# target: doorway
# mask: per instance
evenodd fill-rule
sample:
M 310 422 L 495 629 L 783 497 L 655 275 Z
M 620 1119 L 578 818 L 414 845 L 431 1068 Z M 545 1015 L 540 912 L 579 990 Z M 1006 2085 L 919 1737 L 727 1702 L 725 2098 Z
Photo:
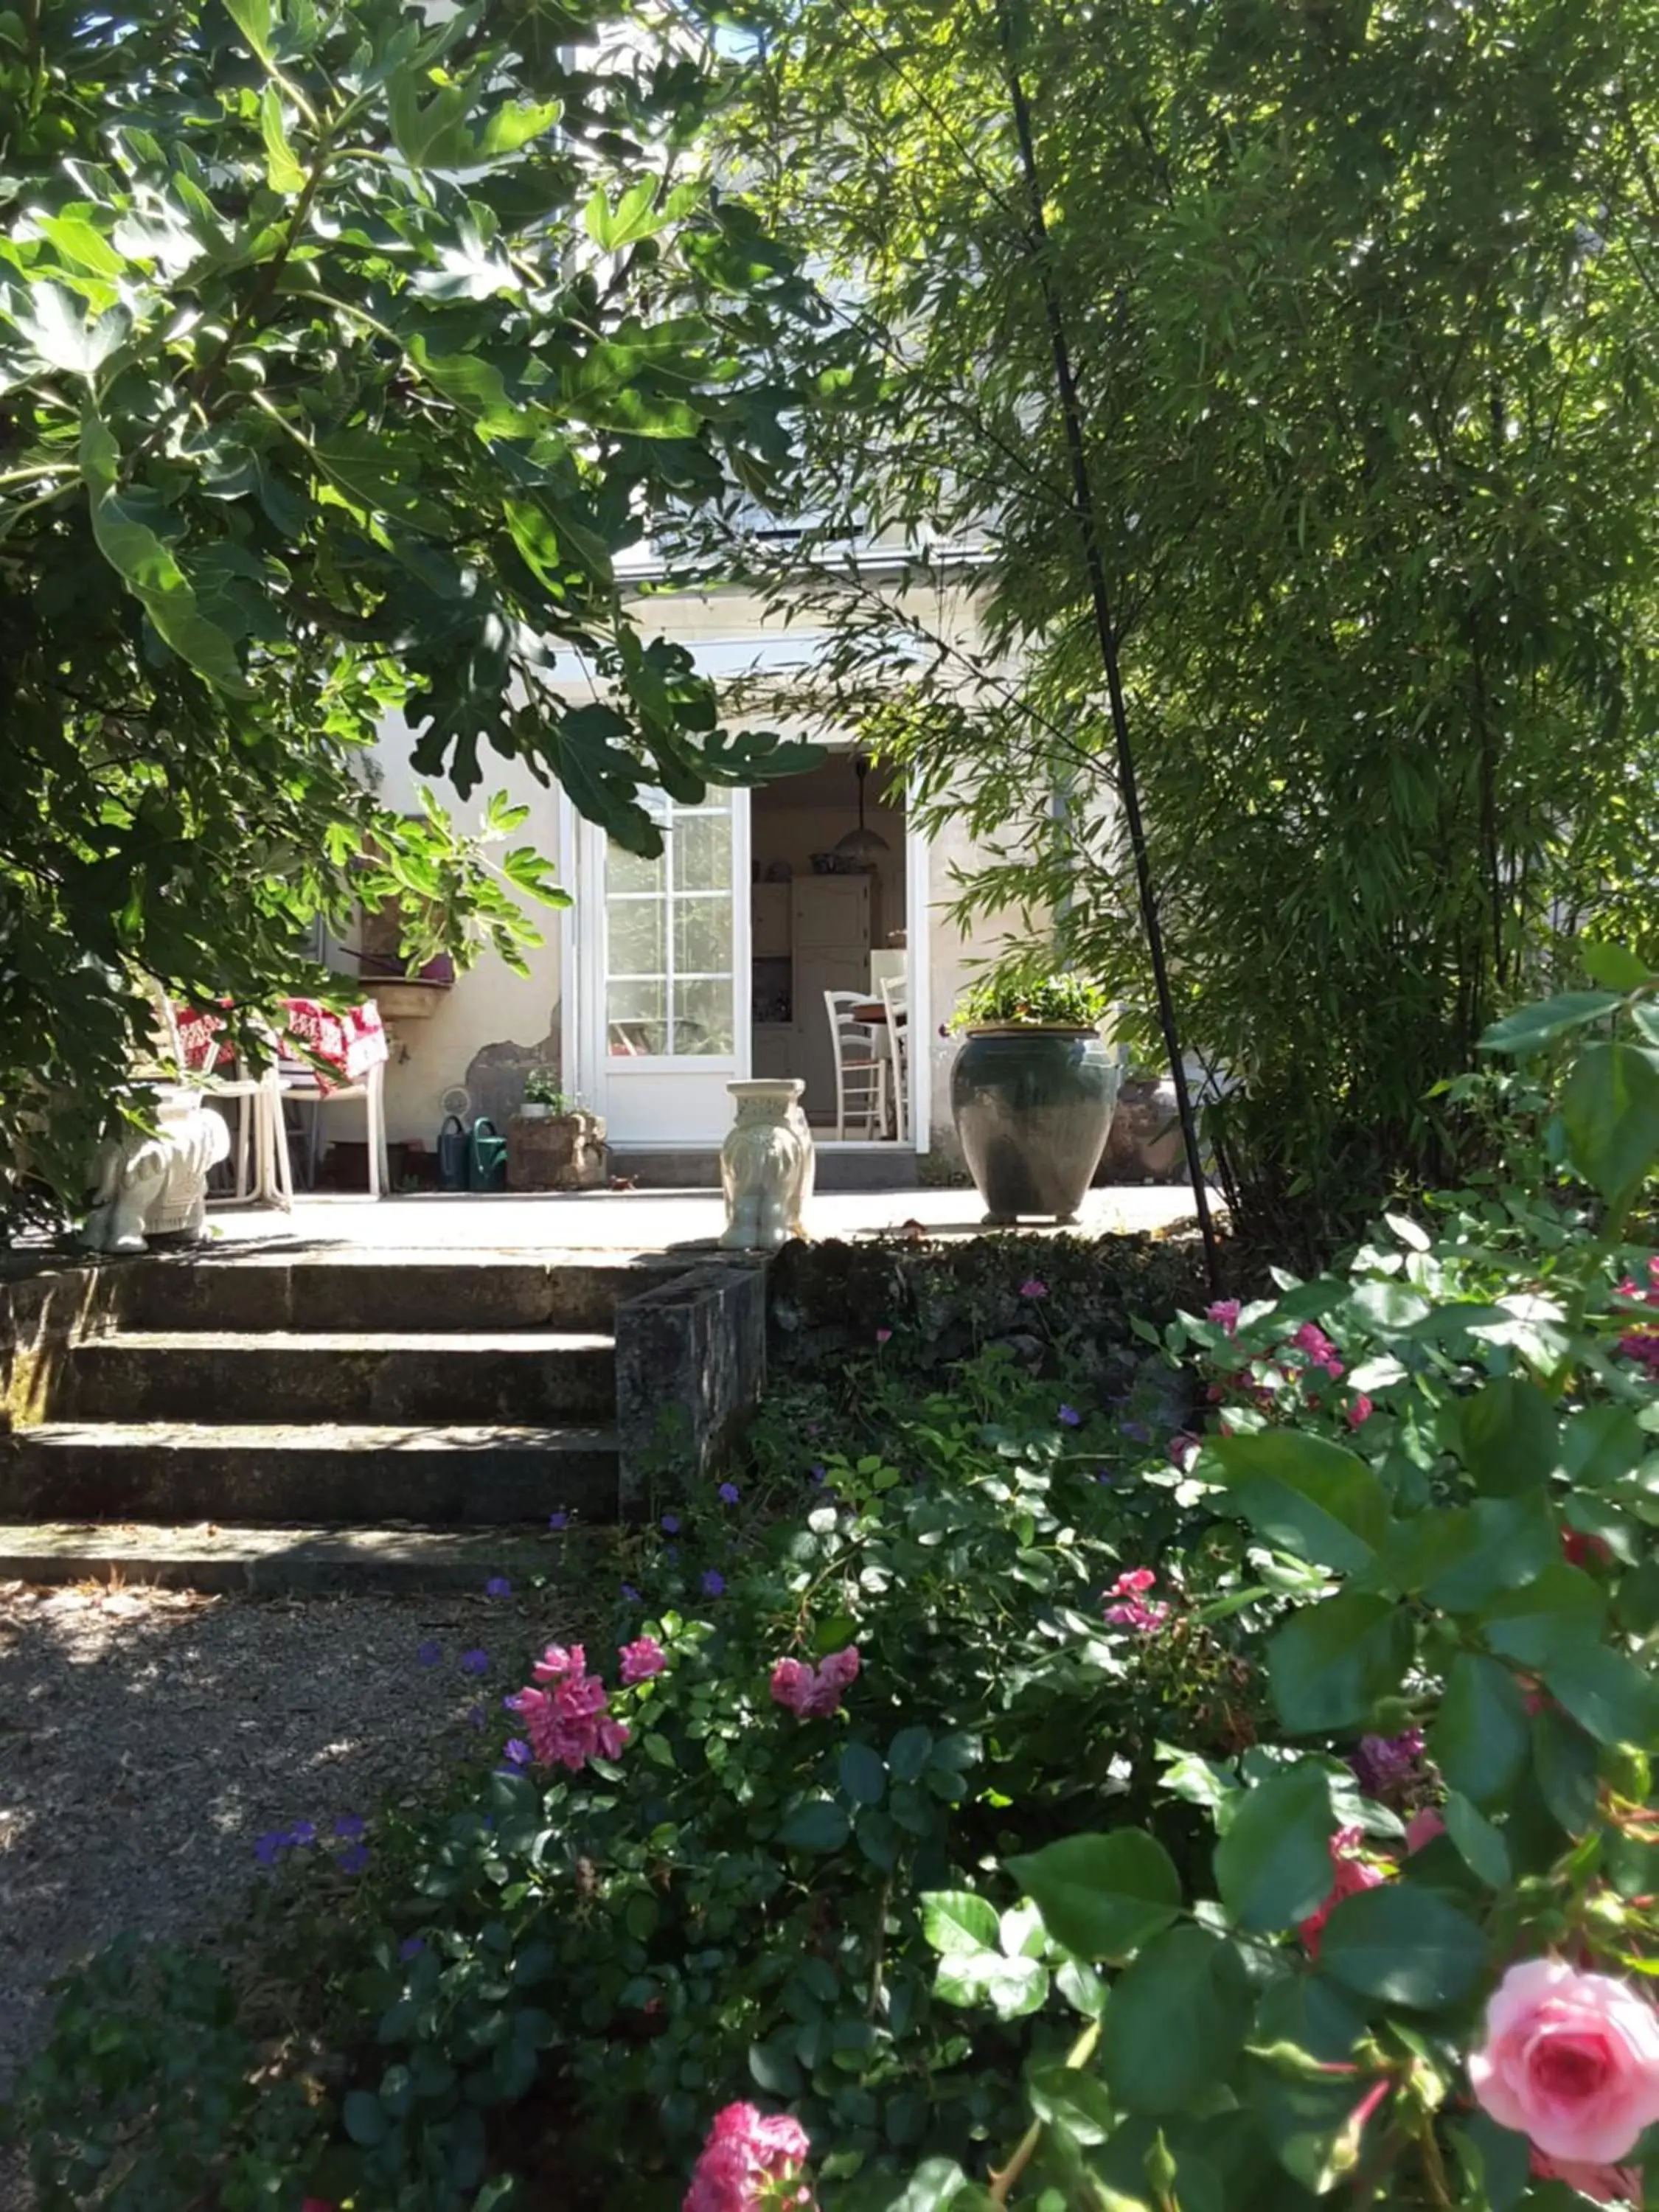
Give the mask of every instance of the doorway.
M 905 1027 L 901 1026 L 896 1060 L 888 1004 L 896 1012 L 908 1006 L 910 861 L 902 779 L 868 763 L 862 780 L 863 838 L 857 837 L 860 793 L 858 759 L 850 750 L 837 750 L 817 769 L 750 793 L 749 1058 L 754 1076 L 800 1077 L 806 1085 L 802 1103 L 819 1144 L 914 1145 Z M 838 1085 L 836 1027 L 826 994 L 837 997 L 842 1018 L 841 1081 Z M 872 1079 L 866 1065 L 871 1059 L 882 1064 Z

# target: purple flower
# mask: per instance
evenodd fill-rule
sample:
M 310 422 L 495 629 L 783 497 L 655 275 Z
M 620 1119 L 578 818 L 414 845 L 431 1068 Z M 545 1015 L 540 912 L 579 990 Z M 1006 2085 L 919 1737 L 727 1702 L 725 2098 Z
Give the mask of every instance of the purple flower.
M 512 1584 L 507 1577 L 498 1576 L 490 1578 L 486 1584 L 486 1594 L 492 1597 L 503 1598 L 509 1597 L 512 1593 Z
M 465 1717 L 468 1724 L 476 1729 L 482 1729 L 486 1726 L 487 1717 L 483 1705 L 476 1702 L 467 1709 Z
M 442 1655 L 441 1644 L 434 1639 L 427 1639 L 417 1647 L 416 1657 L 422 1665 L 428 1667 L 440 1663 Z
M 557 1532 L 564 1530 L 568 1526 L 569 1516 L 568 1511 L 560 1510 L 549 1515 L 548 1526 L 550 1531 Z
M 711 1569 L 706 1571 L 702 1577 L 702 1589 L 704 1595 L 711 1598 L 718 1598 L 723 1594 L 726 1587 L 725 1578 L 718 1571 Z
M 462 1655 L 459 1664 L 463 1671 L 473 1675 L 481 1675 L 488 1670 L 489 1660 L 487 1652 L 481 1648 L 475 1647 Z
M 522 1767 L 530 1764 L 531 1752 L 529 1745 L 522 1740 L 515 1738 L 507 1740 L 504 1747 L 504 1755 L 513 1767 Z
M 306 1846 L 316 1843 L 317 1831 L 314 1824 L 307 1820 L 295 1823 L 289 1832 L 291 1842 L 297 1846 Z
M 368 1868 L 370 1856 L 367 1846 L 361 1843 L 355 1843 L 337 1856 L 337 1864 L 341 1871 L 354 1875 L 360 1873 Z
M 404 1938 L 399 1947 L 399 1958 L 407 1963 L 422 1954 L 426 1948 L 424 1939 L 417 1935 Z
M 738 1486 L 727 1480 L 719 1486 L 717 1495 L 721 1502 L 729 1507 L 738 1504 L 740 1493 Z
M 827 1480 L 827 1472 L 823 1463 L 813 1463 L 808 1470 L 813 1483 L 821 1484 Z
M 875 1340 L 878 1346 L 884 1346 L 891 1340 L 893 1333 L 890 1328 L 878 1328 L 875 1332 Z
M 672 1514 L 665 1514 L 661 1516 L 660 1526 L 663 1531 L 669 1535 L 675 1535 L 680 1532 L 681 1523 L 679 1517 Z
M 257 1838 L 254 1847 L 256 1855 L 261 1864 L 269 1867 L 277 1863 L 282 1852 L 289 1846 L 290 1837 L 287 1831 L 273 1831 L 265 1832 Z
M 1133 1419 L 1126 1419 L 1119 1423 L 1120 1432 L 1133 1441 L 1146 1444 L 1152 1443 L 1152 1431 L 1146 1423 Z
M 333 1834 L 339 1838 L 351 1843 L 362 1838 L 367 1829 L 364 1817 L 353 1814 L 338 1816 L 333 1825 Z
M 1102 1484 L 1109 1484 L 1113 1478 L 1111 1471 L 1103 1468 L 1097 1471 L 1094 1478 L 1097 1482 Z
M 1082 1417 L 1077 1410 L 1067 1405 L 1063 1404 L 1059 1407 L 1057 1418 L 1061 1424 L 1068 1427 L 1076 1428 L 1081 1425 Z
M 675 1565 L 678 1564 L 680 1554 L 678 1546 L 671 1546 L 665 1548 L 664 1556 L 667 1565 Z
M 641 1594 L 633 1585 L 625 1583 L 621 1587 L 621 1595 L 625 1601 L 632 1604 L 642 1603 Z
M 1390 1739 L 1372 1734 L 1364 1737 L 1348 1761 L 1362 1790 L 1376 1797 L 1414 1778 L 1425 1746 L 1422 1731 L 1413 1727 Z
M 1040 1279 L 1032 1277 L 1019 1285 L 1019 1297 L 1030 1300 L 1038 1300 L 1046 1297 L 1048 1294 L 1048 1285 Z

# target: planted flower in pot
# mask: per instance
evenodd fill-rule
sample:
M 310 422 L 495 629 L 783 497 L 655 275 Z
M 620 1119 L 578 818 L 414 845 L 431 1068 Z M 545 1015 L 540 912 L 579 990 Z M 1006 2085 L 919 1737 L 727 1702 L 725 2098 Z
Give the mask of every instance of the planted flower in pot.
M 587 1189 L 599 1187 L 605 1176 L 605 1122 L 562 1091 L 552 1069 L 538 1065 L 528 1072 L 521 1104 L 507 1127 L 507 1188 L 514 1191 Z
M 987 1207 L 987 1224 L 1007 1224 L 1026 1215 L 1073 1221 L 1106 1144 L 1121 1075 L 1118 1052 L 1098 1035 L 1108 998 L 1100 985 L 1073 974 L 1037 974 L 1026 969 L 992 975 L 963 994 L 954 1025 L 966 1033 L 951 1072 L 951 1103 L 956 1127 L 967 1165 Z

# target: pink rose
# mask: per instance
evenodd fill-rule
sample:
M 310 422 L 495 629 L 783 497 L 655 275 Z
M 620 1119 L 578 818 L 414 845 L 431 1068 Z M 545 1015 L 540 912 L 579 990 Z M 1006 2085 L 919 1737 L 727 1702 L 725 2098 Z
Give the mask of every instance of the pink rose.
M 1601 2203 L 1628 2203 L 1640 2206 L 1644 2178 L 1640 2167 L 1589 2165 L 1575 2161 L 1551 2160 L 1534 2148 L 1530 2154 L 1530 2169 L 1536 2179 L 1561 2180 L 1583 2196 Z
M 775 1662 L 770 1679 L 770 1692 L 773 1701 L 793 1711 L 799 1719 L 829 1717 L 839 1711 L 842 1693 L 859 1675 L 860 1661 L 856 1647 L 850 1645 L 839 1653 L 829 1655 L 817 1668 L 788 1656 Z
M 641 1637 L 619 1648 L 621 1680 L 625 1686 L 633 1686 L 660 1674 L 666 1667 L 666 1656 L 658 1640 L 649 1636 Z
M 1299 1923 L 1297 1932 L 1310 1958 L 1317 1960 L 1325 1925 L 1336 1905 L 1347 1897 L 1383 1884 L 1389 1878 L 1388 1872 L 1361 1856 L 1365 1844 L 1364 1831 L 1357 1827 L 1341 1829 L 1332 1838 L 1329 1849 L 1334 1871 L 1332 1888 L 1316 1911 Z
M 1406 1839 L 1407 1853 L 1415 1853 L 1437 1837 L 1446 1832 L 1444 1820 L 1438 1808 L 1431 1806 L 1421 1808 L 1412 1816 L 1407 1826 Z
M 1659 2119 L 1659 2015 L 1625 1983 L 1597 1973 L 1582 1973 L 1558 1960 L 1532 1960 L 1510 1967 L 1486 2008 L 1486 2044 L 1468 2059 L 1471 2085 L 1480 2104 L 1498 2124 L 1524 2134 L 1549 2158 L 1595 2166 L 1610 2166 L 1628 2154 L 1645 2128 Z

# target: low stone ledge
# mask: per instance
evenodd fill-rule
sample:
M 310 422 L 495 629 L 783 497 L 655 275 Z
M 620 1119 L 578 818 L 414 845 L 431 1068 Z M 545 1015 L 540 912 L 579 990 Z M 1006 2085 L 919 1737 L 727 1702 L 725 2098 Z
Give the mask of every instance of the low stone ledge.
M 618 1304 L 616 1314 L 617 1423 L 620 1448 L 620 1503 L 623 1519 L 643 1511 L 653 1474 L 659 1469 L 702 1478 L 713 1469 L 761 1395 L 766 1376 L 767 1270 L 763 1263 L 712 1262 L 682 1273 L 675 1281 Z

